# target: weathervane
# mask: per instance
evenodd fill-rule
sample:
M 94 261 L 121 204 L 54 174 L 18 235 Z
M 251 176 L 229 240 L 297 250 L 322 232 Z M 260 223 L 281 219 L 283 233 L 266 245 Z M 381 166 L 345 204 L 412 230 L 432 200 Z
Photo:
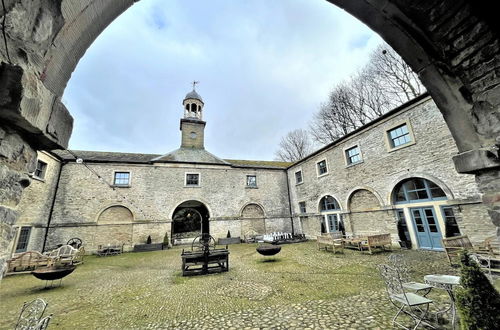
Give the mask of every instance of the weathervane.
M 192 82 L 193 86 L 193 90 L 195 90 L 196 85 L 200 83 L 199 81 L 194 81 Z

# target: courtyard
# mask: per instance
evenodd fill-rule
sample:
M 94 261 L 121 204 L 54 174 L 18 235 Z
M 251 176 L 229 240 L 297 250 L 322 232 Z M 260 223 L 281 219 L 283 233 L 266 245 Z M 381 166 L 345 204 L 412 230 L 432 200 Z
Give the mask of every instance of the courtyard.
M 193 277 L 181 277 L 180 256 L 182 246 L 157 252 L 130 253 L 109 257 L 87 256 L 84 263 L 77 268 L 74 273 L 63 279 L 61 286 L 48 289 L 44 288 L 45 283 L 28 274 L 7 277 L 1 282 L 0 295 L 0 328 L 13 328 L 23 302 L 41 297 L 49 303 L 47 313 L 55 314 L 48 328 L 67 329 L 73 328 L 96 329 L 136 329 L 177 328 L 181 329 L 258 328 L 286 329 L 290 328 L 357 329 L 384 329 L 389 327 L 395 311 L 386 298 L 384 284 L 376 268 L 377 264 L 386 263 L 390 251 L 372 255 L 349 250 L 340 255 L 317 250 L 315 242 L 283 245 L 280 253 L 273 257 L 263 257 L 255 251 L 256 244 L 230 245 L 230 272 Z M 458 274 L 458 270 L 449 267 L 445 253 L 409 250 L 401 251 L 412 266 L 411 272 L 414 279 L 422 281 L 424 274 Z M 430 293 L 432 299 L 442 302 L 446 301 L 447 295 L 438 289 Z

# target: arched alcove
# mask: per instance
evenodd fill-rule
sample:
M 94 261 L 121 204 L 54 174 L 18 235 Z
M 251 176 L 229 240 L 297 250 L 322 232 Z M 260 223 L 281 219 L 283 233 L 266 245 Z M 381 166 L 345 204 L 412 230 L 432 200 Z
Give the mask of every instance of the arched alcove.
M 259 205 L 255 203 L 249 203 L 242 208 L 241 215 L 241 232 L 244 237 L 255 235 L 261 235 L 266 233 L 265 218 L 265 214 L 263 208 Z
M 103 224 L 124 223 L 129 223 L 133 221 L 134 217 L 132 211 L 126 207 L 121 205 L 113 205 L 103 210 L 99 215 L 97 220 L 98 224 Z

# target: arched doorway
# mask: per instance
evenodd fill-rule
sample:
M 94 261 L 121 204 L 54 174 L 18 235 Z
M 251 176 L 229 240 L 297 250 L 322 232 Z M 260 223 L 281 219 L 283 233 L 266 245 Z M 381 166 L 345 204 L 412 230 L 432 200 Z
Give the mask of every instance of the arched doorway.
M 181 203 L 174 211 L 172 219 L 172 242 L 174 244 L 187 240 L 193 239 L 197 236 L 203 233 L 209 233 L 209 212 L 206 206 L 198 201 L 192 200 Z
M 321 214 L 321 233 L 324 233 L 340 231 L 345 235 L 345 228 L 341 212 L 340 206 L 337 200 L 333 196 L 327 195 L 320 199 L 319 210 Z
M 397 184 L 393 191 L 393 202 L 397 208 L 396 213 L 398 220 L 398 232 L 401 240 L 410 241 L 415 244 L 419 249 L 442 250 L 441 239 L 445 236 L 451 236 L 460 235 L 460 231 L 456 221 L 454 211 L 452 207 L 447 205 L 447 196 L 443 189 L 433 182 L 423 178 L 414 177 L 402 181 Z

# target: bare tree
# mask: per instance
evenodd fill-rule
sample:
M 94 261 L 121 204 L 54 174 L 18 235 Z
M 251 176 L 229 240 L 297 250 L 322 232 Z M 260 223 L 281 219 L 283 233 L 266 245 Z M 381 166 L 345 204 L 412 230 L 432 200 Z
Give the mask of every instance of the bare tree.
M 417 76 L 405 62 L 387 45 L 381 45 L 371 54 L 369 63 L 361 70 L 355 74 L 348 80 L 339 84 L 331 91 L 328 101 L 320 107 L 319 111 L 315 113 L 310 126 L 310 132 L 314 140 L 322 144 L 327 144 L 364 125 L 395 107 L 421 94 L 425 90 Z
M 395 101 L 399 105 L 412 99 L 423 93 L 425 89 L 421 83 L 417 75 L 395 51 L 386 44 L 383 44 L 378 46 L 370 56 L 370 60 L 367 66 L 367 72 L 372 75 L 374 80 L 378 81 L 381 89 Z
M 309 154 L 313 151 L 313 146 L 309 135 L 307 130 L 301 129 L 297 129 L 290 132 L 284 137 L 280 140 L 279 149 L 275 152 L 275 156 L 278 160 L 290 162 L 294 162 L 303 158 Z

